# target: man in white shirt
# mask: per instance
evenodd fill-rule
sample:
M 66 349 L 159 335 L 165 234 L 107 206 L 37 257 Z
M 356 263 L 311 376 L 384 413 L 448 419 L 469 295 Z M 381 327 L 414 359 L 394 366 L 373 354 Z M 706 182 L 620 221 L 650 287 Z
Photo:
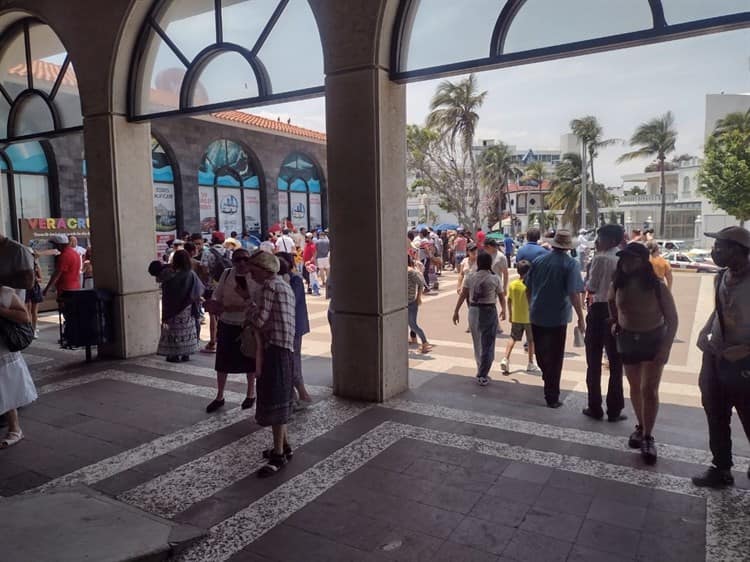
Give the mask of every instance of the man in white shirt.
M 289 234 L 291 233 L 288 229 L 284 229 L 281 235 L 276 242 L 276 253 L 284 253 L 289 254 L 293 256 L 295 249 L 295 243 Z
M 624 407 L 623 384 L 623 368 L 609 321 L 608 293 L 618 262 L 617 253 L 625 231 L 620 225 L 610 224 L 601 227 L 598 232 L 597 243 L 598 250 L 591 262 L 586 285 L 587 290 L 592 296 L 592 303 L 589 308 L 586 323 L 585 341 L 587 364 L 588 407 L 583 410 L 583 414 L 594 419 L 604 418 L 601 385 L 603 349 L 607 352 L 610 373 L 606 401 L 608 420 L 612 422 L 621 421 L 628 418 L 621 414 Z

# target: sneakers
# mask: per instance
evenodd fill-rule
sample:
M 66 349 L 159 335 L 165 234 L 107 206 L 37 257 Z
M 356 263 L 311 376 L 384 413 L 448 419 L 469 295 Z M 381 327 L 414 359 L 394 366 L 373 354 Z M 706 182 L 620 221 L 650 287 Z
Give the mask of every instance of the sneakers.
M 40 334 L 39 329 L 36 329 L 34 332 L 33 339 L 38 339 Z
M 536 375 L 541 374 L 541 370 L 540 369 L 535 363 L 532 362 L 528 363 L 528 364 L 526 369 L 527 373 Z
M 693 477 L 692 480 L 693 484 L 698 487 L 706 487 L 716 489 L 721 489 L 733 486 L 734 484 L 734 478 L 730 470 L 721 469 L 711 466 L 703 474 Z M 750 477 L 750 468 L 747 475 Z
M 648 465 L 654 465 L 657 460 L 657 450 L 655 445 L 655 441 L 653 436 L 644 436 L 641 445 L 641 455 L 644 461 Z
M 643 438 L 642 430 L 640 426 L 636 425 L 633 433 L 629 437 L 628 444 L 629 448 L 634 449 L 640 449 Z
M 510 371 L 509 370 L 509 363 L 507 358 L 503 358 L 500 362 L 500 369 L 503 375 L 508 375 Z
M 477 377 L 477 384 L 480 386 L 487 386 L 489 383 L 489 378 L 487 377 Z

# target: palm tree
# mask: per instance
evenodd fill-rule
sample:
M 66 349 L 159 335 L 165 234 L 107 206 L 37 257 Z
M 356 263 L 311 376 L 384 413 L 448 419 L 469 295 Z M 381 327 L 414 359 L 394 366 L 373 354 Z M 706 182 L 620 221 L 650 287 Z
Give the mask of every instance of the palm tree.
M 582 158 L 574 153 L 566 153 L 556 168 L 556 175 L 552 180 L 552 191 L 547 197 L 546 201 L 550 208 L 563 211 L 563 222 L 571 225 L 575 231 L 581 228 L 583 215 L 581 211 L 583 184 L 582 180 L 583 174 L 583 165 Z M 594 197 L 587 199 L 588 210 L 592 210 L 597 199 L 601 201 L 604 206 L 612 206 L 615 202 L 615 197 L 600 184 L 594 184 L 588 187 Z
M 475 75 L 471 74 L 466 78 L 458 82 L 444 81 L 440 83 L 431 101 L 430 107 L 431 111 L 426 120 L 426 125 L 437 130 L 442 134 L 450 138 L 450 145 L 452 152 L 452 157 L 461 159 L 465 165 L 468 159 L 470 166 L 470 176 L 471 188 L 469 196 L 469 207 L 476 223 L 473 227 L 477 228 L 479 221 L 479 205 L 480 197 L 475 157 L 472 149 L 479 116 L 477 112 L 484 102 L 488 92 L 478 92 L 478 85 Z
M 546 170 L 543 162 L 538 160 L 530 163 L 525 167 L 524 172 L 524 178 L 531 179 L 537 182 L 540 188 L 546 176 Z
M 664 115 L 652 119 L 638 127 L 630 140 L 631 147 L 639 147 L 632 151 L 624 154 L 617 161 L 621 162 L 641 158 L 651 158 L 656 157 L 659 166 L 660 176 L 661 208 L 660 219 L 660 236 L 664 235 L 666 223 L 666 196 L 665 173 L 665 161 L 668 153 L 674 152 L 678 133 L 674 128 L 674 117 L 671 111 L 667 111 Z
M 744 113 L 740 112 L 736 112 L 728 114 L 717 122 L 713 135 L 713 136 L 718 137 L 730 131 L 735 130 L 745 135 L 750 136 L 750 108 Z
M 600 149 L 622 142 L 621 139 L 603 139 L 603 129 L 595 116 L 586 116 L 581 118 L 573 119 L 570 123 L 571 130 L 579 139 L 582 146 L 582 153 L 588 157 L 587 168 L 587 175 L 589 168 L 591 175 L 591 184 L 596 184 L 594 163 L 599 154 Z M 598 201 L 594 198 L 593 213 L 596 222 L 598 214 Z M 584 178 L 584 182 L 588 186 L 588 178 Z
M 488 195 L 489 206 L 488 221 L 490 225 L 494 224 L 502 219 L 501 212 L 506 206 L 508 186 L 510 176 L 515 174 L 517 170 L 513 163 L 511 149 L 505 144 L 501 142 L 488 148 L 481 155 L 478 163 L 480 179 Z

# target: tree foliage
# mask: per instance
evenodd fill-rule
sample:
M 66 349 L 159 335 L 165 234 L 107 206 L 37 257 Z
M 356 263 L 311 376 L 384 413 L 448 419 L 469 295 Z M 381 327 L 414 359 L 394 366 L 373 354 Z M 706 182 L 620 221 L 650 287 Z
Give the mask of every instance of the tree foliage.
M 426 119 L 426 126 L 411 125 L 407 126 L 407 168 L 417 178 L 411 189 L 421 188 L 439 197 L 441 208 L 456 215 L 460 223 L 474 230 L 482 223 L 480 206 L 481 196 L 477 164 L 472 150 L 473 142 L 479 118 L 478 110 L 482 105 L 488 92 L 479 92 L 477 81 L 473 74 L 465 79 L 457 82 L 444 81 L 440 83 L 431 101 L 431 112 Z
M 502 219 L 500 210 L 507 207 L 507 196 L 509 179 L 511 175 L 515 175 L 518 171 L 513 162 L 511 149 L 505 144 L 501 142 L 486 149 L 481 155 L 478 162 L 480 180 L 485 192 L 485 199 L 487 203 L 487 221 L 491 226 Z
M 750 220 L 750 130 L 744 133 L 741 127 L 724 129 L 720 134 L 709 137 L 705 149 L 705 160 L 699 175 L 700 192 L 704 194 L 713 204 L 743 222 Z

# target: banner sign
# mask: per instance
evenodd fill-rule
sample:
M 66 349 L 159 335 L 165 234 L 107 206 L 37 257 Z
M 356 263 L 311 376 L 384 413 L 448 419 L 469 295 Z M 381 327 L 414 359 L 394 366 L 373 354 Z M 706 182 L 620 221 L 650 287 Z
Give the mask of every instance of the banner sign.
M 291 219 L 294 225 L 297 229 L 301 227 L 309 228 L 308 222 L 307 193 L 290 192 L 291 212 Z
M 217 230 L 216 207 L 214 187 L 199 186 L 199 205 L 201 225 L 201 232 L 210 235 L 213 231 Z
M 219 225 L 219 230 L 223 232 L 228 236 L 232 232 L 241 233 L 243 221 L 241 203 L 240 199 L 241 193 L 240 189 L 226 188 L 217 188 L 218 195 Z
M 309 205 L 310 227 L 312 230 L 323 226 L 322 213 L 321 193 L 310 193 L 309 198 Z
M 257 235 L 260 235 L 261 227 L 261 220 L 260 218 L 261 212 L 260 191 L 253 189 L 243 189 L 244 205 L 244 230 Z
M 155 231 L 157 252 L 157 259 L 165 253 L 167 247 L 166 242 L 176 238 L 176 233 L 177 220 L 175 202 L 174 184 L 154 183 L 154 190 Z

